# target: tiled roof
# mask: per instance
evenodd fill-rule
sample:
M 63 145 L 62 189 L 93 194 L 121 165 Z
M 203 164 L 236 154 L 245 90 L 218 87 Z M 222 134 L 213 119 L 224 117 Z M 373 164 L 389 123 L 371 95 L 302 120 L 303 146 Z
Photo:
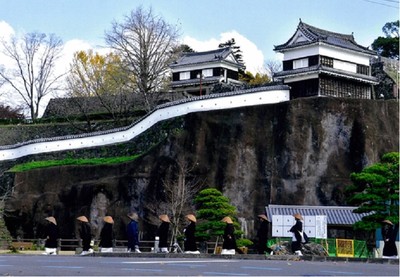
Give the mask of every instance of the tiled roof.
M 354 213 L 352 211 L 358 207 L 340 206 L 308 206 L 286 205 L 268 205 L 266 208 L 266 212 L 268 216 L 271 220 L 273 215 L 293 215 L 298 213 L 304 216 L 327 215 L 327 225 L 352 225 L 356 222 L 360 221 L 365 216 L 369 214 L 363 213 L 362 214 Z
M 366 47 L 360 45 L 355 42 L 353 34 L 350 35 L 337 33 L 317 28 L 300 21 L 300 22 L 295 33 L 286 43 L 274 47 L 274 51 L 280 51 L 291 48 L 294 48 L 321 42 L 334 46 L 351 50 L 365 53 L 371 55 L 376 55 L 376 53 Z M 308 41 L 295 42 L 291 44 L 291 42 L 294 37 L 299 31 L 306 37 Z
M 225 60 L 231 52 L 232 53 L 231 49 L 228 47 L 225 48 L 221 48 L 214 50 L 202 52 L 194 52 L 184 53 L 178 60 L 171 64 L 170 65 L 171 68 L 177 67 L 197 64 L 208 63 Z M 237 64 L 241 66 L 243 65 L 239 63 L 238 63 Z
M 279 79 L 283 77 L 292 77 L 312 74 L 315 73 L 322 73 L 334 76 L 358 81 L 370 84 L 378 84 L 377 78 L 372 76 L 354 73 L 333 68 L 321 65 L 315 65 L 315 66 L 300 68 L 291 70 L 281 71 L 274 74 L 274 78 L 275 77 Z

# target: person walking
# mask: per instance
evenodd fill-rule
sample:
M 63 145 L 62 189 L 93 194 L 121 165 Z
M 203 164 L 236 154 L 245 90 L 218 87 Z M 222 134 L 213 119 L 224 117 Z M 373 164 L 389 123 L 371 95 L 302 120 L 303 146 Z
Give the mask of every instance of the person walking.
M 382 254 L 382 258 L 393 259 L 398 259 L 398 255 L 397 248 L 395 243 L 398 230 L 398 224 L 395 229 L 393 224 L 389 219 L 388 221 L 387 219 L 382 221 L 382 236 L 384 243 L 383 253 Z
M 234 233 L 235 229 L 234 228 L 232 219 L 228 216 L 225 216 L 221 221 L 226 223 L 223 236 L 223 243 L 222 250 L 221 254 L 230 255 L 234 255 L 237 247 Z
M 92 253 L 93 253 L 93 249 L 91 247 L 91 238 L 92 240 L 91 228 L 90 224 L 86 216 L 79 216 L 77 219 L 79 223 L 78 229 L 78 233 L 79 237 L 82 241 L 82 250 L 81 255 L 86 255 Z
M 138 214 L 133 212 L 132 212 L 127 215 L 130 220 L 129 224 L 127 226 L 128 247 L 128 252 L 142 253 L 141 252 L 139 248 L 139 235 L 138 218 Z
M 303 255 L 301 251 L 302 247 L 302 242 L 303 226 L 302 222 L 303 218 L 300 214 L 297 213 L 292 216 L 294 217 L 296 222 L 295 223 L 288 232 L 292 232 L 292 239 L 291 246 L 293 253 L 297 254 L 297 255 L 301 256 Z
M 184 229 L 185 240 L 184 241 L 184 253 L 191 254 L 200 254 L 200 253 L 197 248 L 195 235 L 196 227 L 196 218 L 193 214 L 189 214 L 185 216 L 187 217 L 186 218 L 189 222 L 188 226 Z
M 100 235 L 100 243 L 99 241 L 100 252 L 104 253 L 109 252 L 113 252 L 113 242 L 114 238 L 113 229 L 114 219 L 110 216 L 105 216 L 103 219 L 104 223 Z
M 168 248 L 168 244 L 167 239 L 168 241 L 168 236 L 170 221 L 168 215 L 164 214 L 162 215 L 160 215 L 159 218 L 162 222 L 159 227 L 157 231 L 157 235 L 159 238 L 159 244 L 160 252 L 165 253 L 169 253 Z
M 272 250 L 267 247 L 267 243 L 269 238 L 269 221 L 266 215 L 265 214 L 261 214 L 257 216 L 259 219 L 260 225 L 257 231 L 258 242 L 257 247 L 258 254 L 264 254 L 268 251 L 269 252 Z
M 51 217 L 46 217 L 45 219 L 47 222 L 46 231 L 45 252 L 42 254 L 49 255 L 57 255 L 57 249 L 58 229 L 56 220 L 54 217 L 50 216 Z

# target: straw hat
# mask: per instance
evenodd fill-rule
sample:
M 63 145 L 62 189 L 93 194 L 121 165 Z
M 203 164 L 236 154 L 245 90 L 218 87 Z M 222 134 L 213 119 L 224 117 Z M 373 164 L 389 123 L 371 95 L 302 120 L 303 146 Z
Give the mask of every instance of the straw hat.
M 138 214 L 134 212 L 132 212 L 127 215 L 131 220 L 138 221 Z
M 231 224 L 233 223 L 232 219 L 228 216 L 224 217 L 221 221 L 226 223 Z
M 381 222 L 386 223 L 392 225 L 394 224 L 390 221 L 388 220 L 384 220 Z
M 293 215 L 294 218 L 299 220 L 303 220 L 303 217 L 298 213 L 297 213 Z
M 259 218 L 261 218 L 266 221 L 269 221 L 266 215 L 262 214 L 258 215 Z
M 159 218 L 161 221 L 170 223 L 170 219 L 169 219 L 168 215 L 164 214 L 162 215 L 160 215 Z
M 110 216 L 106 216 L 103 218 L 104 222 L 111 224 L 114 224 L 114 221 L 112 217 Z
M 187 217 L 186 218 L 191 221 L 194 222 L 196 222 L 197 221 L 195 216 L 193 214 L 189 214 L 185 216 Z
M 55 218 L 51 216 L 52 217 L 47 217 L 44 219 L 54 224 L 55 225 L 57 225 L 56 219 Z
M 77 219 L 78 221 L 85 222 L 89 222 L 86 216 L 79 216 Z

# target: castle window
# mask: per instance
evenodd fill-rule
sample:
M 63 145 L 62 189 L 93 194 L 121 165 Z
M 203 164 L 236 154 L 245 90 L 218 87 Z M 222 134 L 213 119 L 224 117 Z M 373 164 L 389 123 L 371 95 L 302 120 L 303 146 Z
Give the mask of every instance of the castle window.
M 202 72 L 203 77 L 209 77 L 213 76 L 213 70 L 211 69 L 203 69 Z
M 358 74 L 369 75 L 369 67 L 364 65 L 359 65 L 358 63 L 357 68 L 357 72 Z
M 294 60 L 293 63 L 293 69 L 308 67 L 308 58 L 304 58 L 302 59 Z
M 320 59 L 320 64 L 324 66 L 326 66 L 332 68 L 333 68 L 333 59 L 325 56 L 321 56 Z
M 344 61 L 334 60 L 333 63 L 333 67 L 336 69 L 347 71 L 355 73 L 357 72 L 357 65 L 353 63 L 346 62 Z
M 180 80 L 186 80 L 190 79 L 190 72 L 186 71 L 188 72 L 180 72 Z

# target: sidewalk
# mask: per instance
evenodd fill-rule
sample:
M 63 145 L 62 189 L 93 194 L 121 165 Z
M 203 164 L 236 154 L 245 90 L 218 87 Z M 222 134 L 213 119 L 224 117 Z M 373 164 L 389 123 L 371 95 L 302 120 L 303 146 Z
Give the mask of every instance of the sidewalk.
M 85 256 L 102 257 L 121 257 L 144 258 L 191 258 L 224 259 L 243 259 L 266 260 L 304 261 L 317 261 L 346 262 L 372 263 L 387 264 L 399 264 L 399 259 L 366 258 L 346 257 L 332 257 L 310 256 L 282 255 L 270 255 L 248 254 L 225 255 L 217 254 L 195 254 L 173 253 L 158 253 L 144 252 L 140 253 L 122 252 L 105 253 L 95 252 Z M 0 250 L 0 255 L 42 255 L 43 251 L 32 250 L 20 251 L 17 253 L 12 253 L 8 250 Z M 65 256 L 80 256 L 75 254 L 75 251 L 60 251 L 58 255 Z

